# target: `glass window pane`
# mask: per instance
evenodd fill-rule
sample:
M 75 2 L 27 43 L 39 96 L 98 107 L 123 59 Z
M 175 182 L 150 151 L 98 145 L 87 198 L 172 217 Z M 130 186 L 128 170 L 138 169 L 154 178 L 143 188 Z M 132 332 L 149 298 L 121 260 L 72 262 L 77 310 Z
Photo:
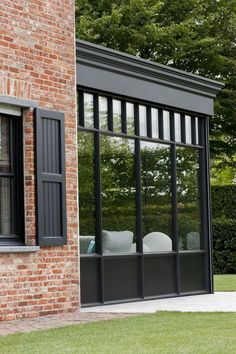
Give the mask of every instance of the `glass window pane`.
M 93 103 L 93 95 L 85 93 L 84 96 L 84 126 L 88 128 L 90 128 L 94 127 L 94 120 Z
M 186 140 L 186 144 L 192 144 L 192 139 L 191 124 L 191 117 L 187 115 L 185 117 L 185 128 Z
M 164 140 L 170 140 L 170 114 L 169 112 L 164 110 L 163 113 L 163 134 Z
M 122 128 L 121 119 L 121 101 L 117 100 L 113 100 L 113 131 L 116 132 L 121 132 L 121 126 Z
M 147 136 L 147 119 L 146 106 L 140 105 L 139 108 L 139 126 L 140 132 L 139 132 L 141 136 Z
M 171 215 L 172 208 L 171 199 L 171 179 L 170 156 L 170 147 L 166 145 L 141 141 L 141 172 L 143 219 L 143 252 L 161 252 L 172 251 L 171 228 L 171 224 L 172 220 Z
M 10 163 L 10 120 L 11 119 L 7 118 L 0 117 L 0 172 L 5 173 L 6 173 L 10 172 L 11 168 Z
M 108 102 L 106 97 L 99 96 L 99 125 L 100 129 L 108 130 Z
M 94 158 L 94 136 L 92 133 L 78 132 L 78 154 L 79 196 L 79 216 L 80 224 L 79 222 L 80 234 L 80 253 L 83 254 L 95 253 L 95 185 Z
M 152 129 L 152 137 L 155 138 L 159 138 L 159 131 L 158 114 L 158 109 L 154 108 L 151 108 L 151 113 Z
M 176 159 L 177 169 L 177 194 L 178 216 L 179 242 L 179 250 L 187 250 L 200 249 L 201 225 L 199 191 L 199 154 L 198 150 L 187 148 L 177 147 Z
M 181 117 L 179 113 L 174 113 L 175 130 L 175 141 L 177 142 L 181 142 Z
M 7 236 L 12 234 L 13 232 L 12 227 L 11 212 L 12 208 L 11 201 L 11 179 L 9 178 L 3 177 L 1 178 L 0 179 L 0 235 L 3 236 Z
M 135 227 L 135 185 L 134 162 L 134 140 L 128 139 L 101 135 L 101 178 L 102 200 L 102 244 L 104 253 L 119 253 L 136 252 Z
M 126 111 L 127 127 L 127 134 L 133 135 L 135 133 L 134 130 L 134 104 L 127 102 L 126 105 Z
M 198 120 L 199 122 L 198 117 L 195 117 L 195 122 L 196 136 L 196 143 L 198 146 L 199 142 L 199 129 Z

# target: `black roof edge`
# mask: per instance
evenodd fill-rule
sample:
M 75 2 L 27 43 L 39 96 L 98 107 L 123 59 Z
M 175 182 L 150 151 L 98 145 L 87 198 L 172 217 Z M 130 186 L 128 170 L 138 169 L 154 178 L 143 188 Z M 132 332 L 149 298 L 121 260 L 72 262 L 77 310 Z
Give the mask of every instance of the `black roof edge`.
M 160 84 L 171 86 L 187 91 L 196 93 L 213 99 L 221 89 L 225 86 L 224 83 L 180 70 L 172 67 L 154 62 L 144 59 L 99 45 L 78 39 L 76 41 L 76 60 L 78 64 L 82 64 L 88 66 L 96 67 L 130 76 L 140 79 L 159 83 Z

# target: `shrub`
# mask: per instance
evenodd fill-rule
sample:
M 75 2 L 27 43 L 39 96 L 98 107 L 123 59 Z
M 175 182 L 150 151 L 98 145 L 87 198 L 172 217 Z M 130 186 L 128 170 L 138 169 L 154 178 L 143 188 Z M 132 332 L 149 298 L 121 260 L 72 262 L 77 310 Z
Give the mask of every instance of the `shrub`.
M 236 272 L 236 253 L 235 249 L 236 241 L 236 220 L 230 220 L 223 218 L 220 219 L 214 219 L 213 224 L 213 249 L 214 271 L 215 274 L 227 274 Z
M 236 219 L 236 185 L 228 185 L 224 186 L 212 186 L 211 188 L 212 206 L 212 211 L 213 219 L 217 218 L 221 218 L 224 217 L 228 219 Z
M 213 257 L 214 273 L 217 274 L 236 273 L 236 185 L 228 185 L 226 186 L 212 186 L 211 193 L 212 191 L 212 211 L 213 221 L 212 219 L 213 227 Z

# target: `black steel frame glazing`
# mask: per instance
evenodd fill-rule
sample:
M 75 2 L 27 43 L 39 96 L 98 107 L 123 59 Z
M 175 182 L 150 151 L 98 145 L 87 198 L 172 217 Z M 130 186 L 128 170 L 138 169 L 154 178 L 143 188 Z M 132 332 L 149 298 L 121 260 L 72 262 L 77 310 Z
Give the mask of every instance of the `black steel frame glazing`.
M 11 180 L 11 225 L 12 233 L 9 235 L 1 235 L 0 242 L 0 246 L 7 245 L 16 245 L 24 243 L 24 198 L 23 175 L 23 142 L 22 121 L 22 117 L 7 115 L 9 114 L 1 114 L 2 117 L 9 119 L 10 128 L 9 135 L 9 144 L 10 154 L 11 168 L 10 172 L 6 173 L 0 173 L 0 177 L 7 178 Z
M 208 140 L 208 117 L 194 112 L 187 112 L 180 109 L 160 105 L 150 102 L 141 102 L 131 98 L 118 96 L 105 92 L 99 92 L 91 89 L 78 87 L 78 130 L 81 131 L 94 133 L 95 139 L 94 161 L 95 165 L 95 185 L 96 253 L 91 255 L 81 254 L 81 282 L 82 304 L 89 305 L 145 299 L 176 296 L 190 294 L 212 292 L 211 253 L 211 224 L 209 204 L 209 174 L 208 157 L 209 153 Z M 102 254 L 102 208 L 101 189 L 100 134 L 133 139 L 135 143 L 136 211 L 137 252 L 129 254 Z M 141 160 L 140 141 L 155 142 L 170 145 L 171 157 L 172 214 L 172 229 L 173 251 L 161 253 L 143 253 L 142 199 L 141 190 Z M 199 179 L 201 220 L 202 234 L 200 250 L 179 251 L 178 233 L 176 177 L 176 147 L 190 147 L 199 151 L 200 178 Z M 138 284 L 137 296 L 122 295 L 115 298 L 106 295 L 109 291 L 109 283 L 113 286 L 113 276 L 105 268 L 109 266 L 119 269 L 119 261 L 124 262 L 133 259 L 137 259 L 137 270 Z M 154 290 L 146 291 L 147 285 L 145 269 L 158 270 L 159 262 L 163 262 L 163 269 L 168 269 L 168 262 L 173 264 L 172 271 L 174 275 L 170 282 L 174 283 L 165 292 L 165 282 L 168 282 L 168 274 L 159 275 L 158 281 L 164 289 L 159 293 Z M 179 113 L 183 123 L 185 114 L 191 116 L 192 144 L 186 144 L 186 137 L 185 124 L 181 124 L 181 142 L 175 142 L 175 128 L 174 113 Z M 94 108 L 93 112 L 94 120 L 94 127 L 88 128 L 84 126 L 84 93 L 93 94 Z M 99 95 L 108 98 L 108 130 L 99 130 L 99 116 L 98 99 Z M 112 99 L 117 99 L 121 101 L 122 132 L 113 132 L 112 104 Z M 135 134 L 127 135 L 126 108 L 126 102 L 134 103 Z M 139 104 L 146 106 L 147 112 L 147 136 L 139 136 Z M 152 131 L 151 108 L 157 108 L 159 113 L 159 138 L 152 138 Z M 170 140 L 164 140 L 163 121 L 163 110 L 168 110 L 170 117 Z M 93 271 L 97 273 L 94 279 L 94 288 L 84 290 L 87 282 Z M 116 281 L 120 283 L 120 287 L 128 287 L 129 278 L 123 279 L 118 277 Z M 98 288 L 95 298 L 87 296 L 88 292 Z M 196 141 L 196 116 L 198 120 L 198 130 L 199 142 Z M 155 281 L 155 276 L 149 280 L 149 288 Z

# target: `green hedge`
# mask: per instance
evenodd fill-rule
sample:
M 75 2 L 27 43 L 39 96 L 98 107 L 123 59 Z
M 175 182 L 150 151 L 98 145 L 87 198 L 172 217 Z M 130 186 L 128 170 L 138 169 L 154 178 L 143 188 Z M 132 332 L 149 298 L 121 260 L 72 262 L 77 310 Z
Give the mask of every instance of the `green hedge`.
M 212 186 L 211 193 L 212 191 L 212 211 L 213 221 L 212 219 L 213 227 L 213 251 L 214 273 L 217 274 L 225 274 L 229 273 L 234 274 L 236 273 L 236 185 L 228 186 Z
M 221 218 L 223 217 L 229 219 L 236 219 L 236 185 L 228 185 L 224 186 L 213 186 L 211 187 L 212 209 L 212 214 L 214 219 L 217 218 Z

